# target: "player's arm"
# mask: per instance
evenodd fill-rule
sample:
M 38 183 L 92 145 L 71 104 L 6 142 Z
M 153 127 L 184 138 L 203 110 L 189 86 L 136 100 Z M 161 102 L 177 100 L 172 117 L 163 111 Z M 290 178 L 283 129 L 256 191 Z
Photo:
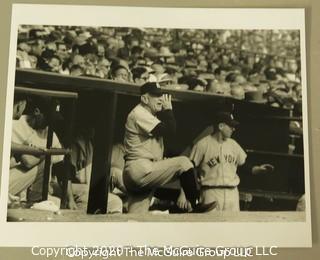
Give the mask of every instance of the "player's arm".
M 193 145 L 193 146 L 190 153 L 189 158 L 193 165 L 196 170 L 199 167 L 203 160 L 205 152 L 205 147 L 204 149 L 203 141 L 202 140 Z
M 44 155 L 37 157 L 38 156 L 28 155 L 25 154 L 21 156 L 21 162 L 24 167 L 28 169 L 30 169 L 37 165 L 44 160 L 45 156 Z
M 156 125 L 151 131 L 151 134 L 156 137 L 163 136 L 167 136 L 174 135 L 176 132 L 176 123 L 172 110 L 164 110 L 160 112 L 158 116 L 161 122 Z
M 261 174 L 265 174 L 272 173 L 274 170 L 274 166 L 270 164 L 262 164 L 260 165 L 256 165 L 252 167 L 252 174 L 254 175 Z
M 274 168 L 274 166 L 270 164 L 263 164 L 259 165 L 251 163 L 246 163 L 247 154 L 245 152 L 241 147 L 239 144 L 235 143 L 235 150 L 236 148 L 238 155 L 238 159 L 237 157 L 238 164 L 243 172 L 247 172 L 253 175 L 264 174 L 273 172 Z
M 160 121 L 151 131 L 151 134 L 156 137 L 163 136 L 167 136 L 174 135 L 176 132 L 176 123 L 172 109 L 171 96 L 172 95 L 164 95 L 163 98 L 163 110 L 157 114 Z
M 245 163 L 239 167 L 239 169 L 241 172 L 248 173 L 253 175 L 257 175 L 266 173 L 270 173 L 274 171 L 274 166 L 270 164 L 263 164 L 259 165 L 252 163 Z

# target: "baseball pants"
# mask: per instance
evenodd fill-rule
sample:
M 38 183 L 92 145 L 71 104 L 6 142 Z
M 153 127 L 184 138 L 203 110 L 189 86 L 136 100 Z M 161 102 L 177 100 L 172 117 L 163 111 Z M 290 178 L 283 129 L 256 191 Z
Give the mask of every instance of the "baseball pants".
M 21 166 L 17 166 L 13 168 L 10 169 L 9 182 L 9 193 L 13 195 L 18 195 L 18 194 L 26 189 L 31 186 L 37 187 L 39 184 L 37 183 L 42 183 L 44 167 L 44 162 L 39 163 L 41 164 L 35 166 L 27 171 L 22 169 Z
M 128 213 L 139 213 L 148 211 L 153 193 L 155 189 L 178 178 L 180 174 L 187 171 L 193 167 L 193 165 L 187 157 L 182 156 L 156 161 L 152 161 L 147 159 L 141 159 L 129 161 L 126 162 L 123 177 L 124 184 L 129 192 L 130 192 L 128 204 Z
M 234 188 L 202 188 L 200 192 L 200 198 L 201 202 L 206 203 L 204 204 L 209 203 L 215 201 L 217 202 L 217 207 L 212 211 L 233 211 L 235 212 L 240 211 L 239 200 L 239 192 L 237 187 Z

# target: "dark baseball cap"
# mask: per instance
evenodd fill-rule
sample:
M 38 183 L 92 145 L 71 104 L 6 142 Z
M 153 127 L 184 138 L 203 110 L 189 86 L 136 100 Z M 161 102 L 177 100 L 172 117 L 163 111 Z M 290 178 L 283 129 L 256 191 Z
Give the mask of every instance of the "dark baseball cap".
M 224 123 L 232 127 L 235 127 L 239 125 L 240 123 L 238 121 L 234 120 L 234 118 L 232 114 L 228 112 L 219 112 L 215 115 L 214 120 L 214 122 L 218 124 L 220 123 Z
M 141 95 L 143 95 L 147 93 L 153 96 L 157 96 L 159 97 L 165 94 L 162 90 L 160 86 L 157 82 L 148 82 L 144 84 L 143 84 L 140 89 Z

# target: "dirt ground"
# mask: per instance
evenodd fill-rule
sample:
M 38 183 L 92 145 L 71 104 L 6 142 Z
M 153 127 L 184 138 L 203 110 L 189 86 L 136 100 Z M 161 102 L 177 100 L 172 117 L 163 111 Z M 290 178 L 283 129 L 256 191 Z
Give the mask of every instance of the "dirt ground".
M 84 211 L 66 210 L 61 210 L 57 212 L 53 212 L 31 209 L 8 209 L 7 220 L 15 222 L 305 222 L 305 212 L 263 212 L 243 211 L 235 213 L 233 212 L 214 212 L 203 214 L 166 214 L 161 212 L 144 214 L 109 214 L 105 215 L 101 214 L 97 215 L 87 215 Z

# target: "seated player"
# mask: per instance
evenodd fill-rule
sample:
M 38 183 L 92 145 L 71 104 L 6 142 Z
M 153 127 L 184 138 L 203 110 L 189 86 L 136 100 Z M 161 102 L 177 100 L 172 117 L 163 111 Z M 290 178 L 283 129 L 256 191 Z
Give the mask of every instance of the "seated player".
M 17 145 L 21 145 L 41 148 L 45 149 L 46 147 L 48 131 L 48 125 L 50 118 L 53 114 L 50 110 L 48 105 L 45 100 L 38 98 L 33 98 L 31 113 L 27 115 L 23 115 L 17 120 L 13 120 L 12 131 L 12 138 L 11 142 Z M 9 183 L 9 194 L 16 196 L 28 189 L 28 199 L 30 203 L 41 200 L 42 188 L 42 183 L 44 167 L 44 155 L 18 154 L 14 154 L 16 164 L 10 168 Z M 57 137 L 54 132 L 52 146 L 54 148 L 61 148 L 61 145 Z M 56 155 L 52 157 L 52 163 L 56 163 L 63 160 L 63 156 Z

